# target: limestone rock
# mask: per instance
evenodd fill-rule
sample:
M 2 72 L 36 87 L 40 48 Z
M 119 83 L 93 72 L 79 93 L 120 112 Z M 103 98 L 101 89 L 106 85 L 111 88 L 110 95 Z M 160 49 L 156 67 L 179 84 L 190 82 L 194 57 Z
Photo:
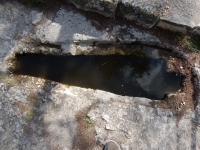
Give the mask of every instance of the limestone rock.
M 96 12 L 103 15 L 107 17 L 114 17 L 115 13 L 115 11 L 117 7 L 119 0 L 70 0 L 70 2 L 71 2 L 78 8 L 91 11 Z
M 187 0 L 178 0 L 180 1 L 174 0 L 120 0 L 122 1 L 116 0 L 67 0 L 74 4 L 78 8 L 83 9 L 89 11 L 97 12 L 107 17 L 111 17 L 115 16 L 117 7 L 119 7 L 120 13 L 124 17 L 135 22 L 135 23 L 145 27 L 150 28 L 156 25 L 162 28 L 180 32 L 185 32 L 195 27 L 200 27 L 200 21 L 199 17 L 200 13 L 200 4 L 199 0 L 193 0 L 195 1 Z
M 32 11 L 31 13 L 32 19 L 32 24 L 36 25 L 39 21 L 41 21 L 43 13 L 43 12 L 40 13 L 36 11 Z
M 36 38 L 42 42 L 43 43 L 48 43 L 60 45 L 64 44 L 63 47 L 65 51 L 68 48 L 70 48 L 66 45 L 71 45 L 67 43 L 79 42 L 86 43 L 91 43 L 95 41 L 104 42 L 110 41 L 114 41 L 113 37 L 111 35 L 110 38 L 106 32 L 104 33 L 97 30 L 92 26 L 90 21 L 86 20 L 86 18 L 82 15 L 72 10 L 73 11 L 68 11 L 64 9 L 61 9 L 57 12 L 56 16 L 57 16 L 54 20 L 56 21 L 49 21 L 49 20 L 40 28 L 41 29 L 36 31 Z
M 129 20 L 133 20 L 135 23 L 143 26 L 149 28 L 153 27 L 159 20 L 160 15 L 162 11 L 164 4 L 165 6 L 166 0 L 122 0 L 120 7 L 120 11 L 122 12 L 123 16 Z
M 21 87 L 15 86 L 13 87 L 11 87 L 8 92 L 10 95 L 9 100 L 16 101 L 16 102 L 19 101 L 23 103 L 27 103 L 27 98 L 29 94 L 28 90 Z
M 160 17 L 160 21 L 158 24 L 160 27 L 168 29 L 173 29 L 170 25 L 177 27 L 175 29 L 175 30 L 182 31 L 184 31 L 183 32 L 187 30 L 195 27 L 200 26 L 200 21 L 199 17 L 200 15 L 200 4 L 199 0 L 192 0 L 194 1 L 188 0 L 168 0 L 168 1 L 164 7 L 164 11 Z
M 192 128 L 193 124 L 191 120 L 193 116 L 191 112 L 187 113 L 177 126 L 175 117 L 170 110 L 166 110 L 158 108 L 153 108 L 144 106 L 140 103 L 138 98 L 137 105 L 134 101 L 132 102 L 126 103 L 122 101 L 112 100 L 114 101 L 104 101 L 108 98 L 103 99 L 105 100 L 98 101 L 97 106 L 89 112 L 89 115 L 96 119 L 95 124 L 96 137 L 100 137 L 101 141 L 105 141 L 111 139 L 115 140 L 119 144 L 123 144 L 123 149 L 127 149 L 129 146 L 129 149 L 169 149 L 174 150 L 178 148 L 183 149 L 188 149 L 191 147 L 191 143 L 190 143 L 193 139 L 189 136 L 193 130 Z M 99 116 L 103 114 L 109 115 L 109 125 L 107 125 L 106 120 L 102 120 Z M 120 97 L 114 99 L 120 99 Z

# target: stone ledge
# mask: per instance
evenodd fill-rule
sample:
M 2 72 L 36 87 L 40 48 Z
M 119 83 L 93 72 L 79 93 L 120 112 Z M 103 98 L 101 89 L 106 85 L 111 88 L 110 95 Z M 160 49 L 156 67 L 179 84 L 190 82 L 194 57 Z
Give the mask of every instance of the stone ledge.
M 84 10 L 96 12 L 103 15 L 107 17 L 115 17 L 116 11 L 120 11 L 121 14 L 127 19 L 133 21 L 137 24 L 145 27 L 150 28 L 154 26 L 157 26 L 162 28 L 180 32 L 185 32 L 189 31 L 194 28 L 199 26 L 200 22 L 199 15 L 200 17 L 200 3 L 198 0 L 192 1 L 194 2 L 183 0 L 178 1 L 168 0 L 131 0 L 106 0 L 102 1 L 98 0 L 96 1 L 92 0 L 68 0 L 69 2 L 74 4 L 76 7 Z

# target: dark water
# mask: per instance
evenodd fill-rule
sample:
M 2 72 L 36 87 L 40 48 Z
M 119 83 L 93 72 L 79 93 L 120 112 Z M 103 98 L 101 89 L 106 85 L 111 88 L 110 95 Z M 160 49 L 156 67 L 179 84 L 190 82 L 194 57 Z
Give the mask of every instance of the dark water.
M 180 88 L 182 80 L 182 76 L 178 76 L 174 73 L 170 73 L 166 72 L 166 61 L 160 58 L 154 59 L 147 57 L 143 57 L 126 55 L 126 56 L 119 55 L 97 56 L 57 56 L 33 54 L 26 54 L 22 55 L 17 55 L 17 66 L 14 72 L 16 74 L 28 75 L 48 79 L 62 83 L 87 88 L 98 89 L 111 92 L 116 94 L 123 95 L 138 97 L 144 97 L 154 99 L 163 99 L 165 94 L 171 92 L 176 91 Z

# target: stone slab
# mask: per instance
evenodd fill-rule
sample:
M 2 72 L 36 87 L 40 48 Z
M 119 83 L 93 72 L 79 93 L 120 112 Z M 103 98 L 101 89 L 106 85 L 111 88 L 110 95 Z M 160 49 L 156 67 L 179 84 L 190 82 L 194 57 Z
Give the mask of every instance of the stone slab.
M 158 108 L 152 108 L 150 104 L 152 100 L 141 98 L 134 98 L 112 94 L 107 92 L 76 87 L 68 87 L 54 82 L 50 85 L 51 91 L 45 91 L 45 82 L 38 85 L 39 81 L 35 82 L 36 78 L 30 78 L 24 83 L 23 87 L 18 86 L 10 87 L 4 84 L 0 84 L 0 138 L 1 140 L 0 145 L 2 149 L 59 149 L 72 149 L 73 145 L 73 139 L 77 134 L 76 127 L 77 123 L 75 114 L 79 111 L 93 103 L 96 103 L 96 108 L 92 108 L 88 115 L 96 124 L 95 128 L 97 140 L 101 139 L 104 141 L 109 138 L 115 139 L 120 144 L 122 148 L 151 149 L 184 149 L 195 149 L 192 147 L 200 148 L 199 143 L 199 133 L 200 131 L 198 126 L 194 126 L 193 121 L 195 114 L 190 112 L 180 121 L 177 128 L 175 116 L 170 111 Z M 39 53 L 54 52 L 58 49 L 58 53 L 76 54 L 75 47 L 78 44 L 83 44 L 84 50 L 87 50 L 85 45 L 90 45 L 94 42 L 105 43 L 115 43 L 119 41 L 123 43 L 139 42 L 151 45 L 159 45 L 167 46 L 160 42 L 159 38 L 132 26 L 120 25 L 111 26 L 107 29 L 97 30 L 92 24 L 92 20 L 87 20 L 85 16 L 75 11 L 62 8 L 58 11 L 52 12 L 49 14 L 25 7 L 15 2 L 12 3 L 6 2 L 0 5 L 0 46 L 1 50 L 0 54 L 1 66 L 1 70 L 3 67 L 2 63 L 9 57 L 13 57 L 17 53 L 29 52 L 34 53 Z M 38 97 L 39 106 L 34 109 L 34 113 L 40 114 L 29 125 L 30 133 L 26 134 L 24 126 L 26 123 L 15 103 L 27 105 L 30 91 L 35 93 Z M 199 110 L 196 110 L 196 116 L 199 117 Z M 39 88 L 27 88 L 34 85 Z M 48 44 L 54 45 L 49 49 Z M 44 44 L 37 48 L 37 44 Z M 29 80 L 34 81 L 28 84 Z M 46 136 L 41 136 L 46 133 Z M 34 11 L 34 13 L 29 12 Z
M 114 140 L 119 144 L 121 148 L 134 149 L 148 149 L 153 150 L 158 148 L 164 150 L 190 149 L 194 150 L 200 148 L 199 142 L 199 127 L 195 125 L 193 121 L 195 114 L 189 111 L 177 124 L 176 116 L 169 110 L 158 108 L 152 108 L 151 105 L 152 100 L 143 98 L 136 98 L 117 95 L 107 92 L 71 86 L 70 87 L 53 82 L 48 83 L 47 81 L 36 78 L 26 76 L 25 79 L 27 87 L 15 86 L 9 88 L 6 84 L 0 84 L 0 113 L 5 115 L 0 116 L 0 124 L 1 142 L 0 144 L 2 149 L 45 149 L 49 150 L 54 149 L 59 145 L 59 149 L 73 149 L 79 130 L 78 132 L 76 128 L 79 122 L 77 120 L 77 113 L 87 107 L 93 106 L 91 110 L 86 115 L 91 119 L 97 141 L 103 144 L 108 140 Z M 33 115 L 37 115 L 28 123 L 29 131 L 24 130 L 24 128 L 27 124 L 23 118 L 24 114 L 20 112 L 19 106 L 15 105 L 18 102 L 25 106 L 29 104 L 30 93 L 38 94 L 36 102 L 39 104 L 34 106 Z M 36 87 L 34 92 L 30 86 L 41 85 L 41 87 Z M 97 145 L 92 148 L 100 150 Z M 45 87 L 48 87 L 48 92 Z
M 119 0 L 67 0 L 72 3 L 76 6 L 76 7 L 84 10 L 88 10 L 91 11 L 96 12 L 103 15 L 107 17 L 114 17 L 116 9 L 118 5 Z
M 87 115 L 95 122 L 96 140 L 106 141 L 110 139 L 115 140 L 121 147 L 125 146 L 129 149 L 148 149 L 152 150 L 157 149 L 167 150 L 186 149 L 191 149 L 192 138 L 191 135 L 193 131 L 192 128 L 192 122 L 190 118 L 192 113 L 188 114 L 188 116 L 185 116 L 177 126 L 176 121 L 171 111 L 158 108 L 153 108 L 144 106 L 139 104 L 118 102 L 114 100 L 115 101 L 99 101 L 96 108 L 91 110 Z
M 103 1 L 99 0 L 95 1 L 83 0 L 85 1 L 77 0 L 71 0 L 70 2 L 74 4 L 79 8 L 89 11 L 97 12 L 105 16 L 109 17 L 113 17 L 116 15 L 116 11 L 120 11 L 123 17 L 124 17 L 135 22 L 135 23 L 145 27 L 150 28 L 156 25 L 157 26 L 162 28 L 180 32 L 185 32 L 195 27 L 200 26 L 200 18 L 199 20 L 200 12 L 200 1 L 198 0 L 190 1 L 192 0 L 121 0 L 123 1 L 113 0 L 114 1 L 108 0 Z
M 120 5 L 119 3 L 120 10 L 125 18 L 126 18 L 135 22 L 135 23 L 145 27 L 150 28 L 154 26 L 159 20 L 160 16 L 162 13 L 165 6 L 167 2 L 167 0 L 122 0 L 121 3 Z
M 169 24 L 176 26 L 185 27 L 186 27 L 190 29 L 195 27 L 200 26 L 200 17 L 199 19 L 200 13 L 200 1 L 198 0 L 192 0 L 194 1 L 188 0 L 172 0 L 168 1 L 165 7 L 168 9 L 165 9 L 163 13 L 160 17 L 160 21 L 158 25 L 164 28 L 171 29 L 166 26 Z

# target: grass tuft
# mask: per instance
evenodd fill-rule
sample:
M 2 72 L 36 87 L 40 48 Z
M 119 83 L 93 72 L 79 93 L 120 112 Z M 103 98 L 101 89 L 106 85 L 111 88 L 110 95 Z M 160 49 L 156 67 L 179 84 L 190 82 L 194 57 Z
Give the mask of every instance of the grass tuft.
M 178 45 L 183 48 L 189 52 L 200 52 L 200 37 L 192 35 L 179 33 L 175 33 L 173 37 L 170 37 L 174 44 L 177 45 Z
M 88 116 L 86 119 L 86 129 L 90 128 L 91 126 L 92 128 L 92 122 L 90 118 Z
M 29 118 L 32 114 L 32 112 L 30 110 L 28 113 L 27 111 L 27 115 Z
M 12 80 L 13 79 L 7 79 L 7 84 L 11 84 Z
M 24 119 L 25 123 L 28 123 L 30 121 L 28 120 L 30 119 L 26 118 Z

